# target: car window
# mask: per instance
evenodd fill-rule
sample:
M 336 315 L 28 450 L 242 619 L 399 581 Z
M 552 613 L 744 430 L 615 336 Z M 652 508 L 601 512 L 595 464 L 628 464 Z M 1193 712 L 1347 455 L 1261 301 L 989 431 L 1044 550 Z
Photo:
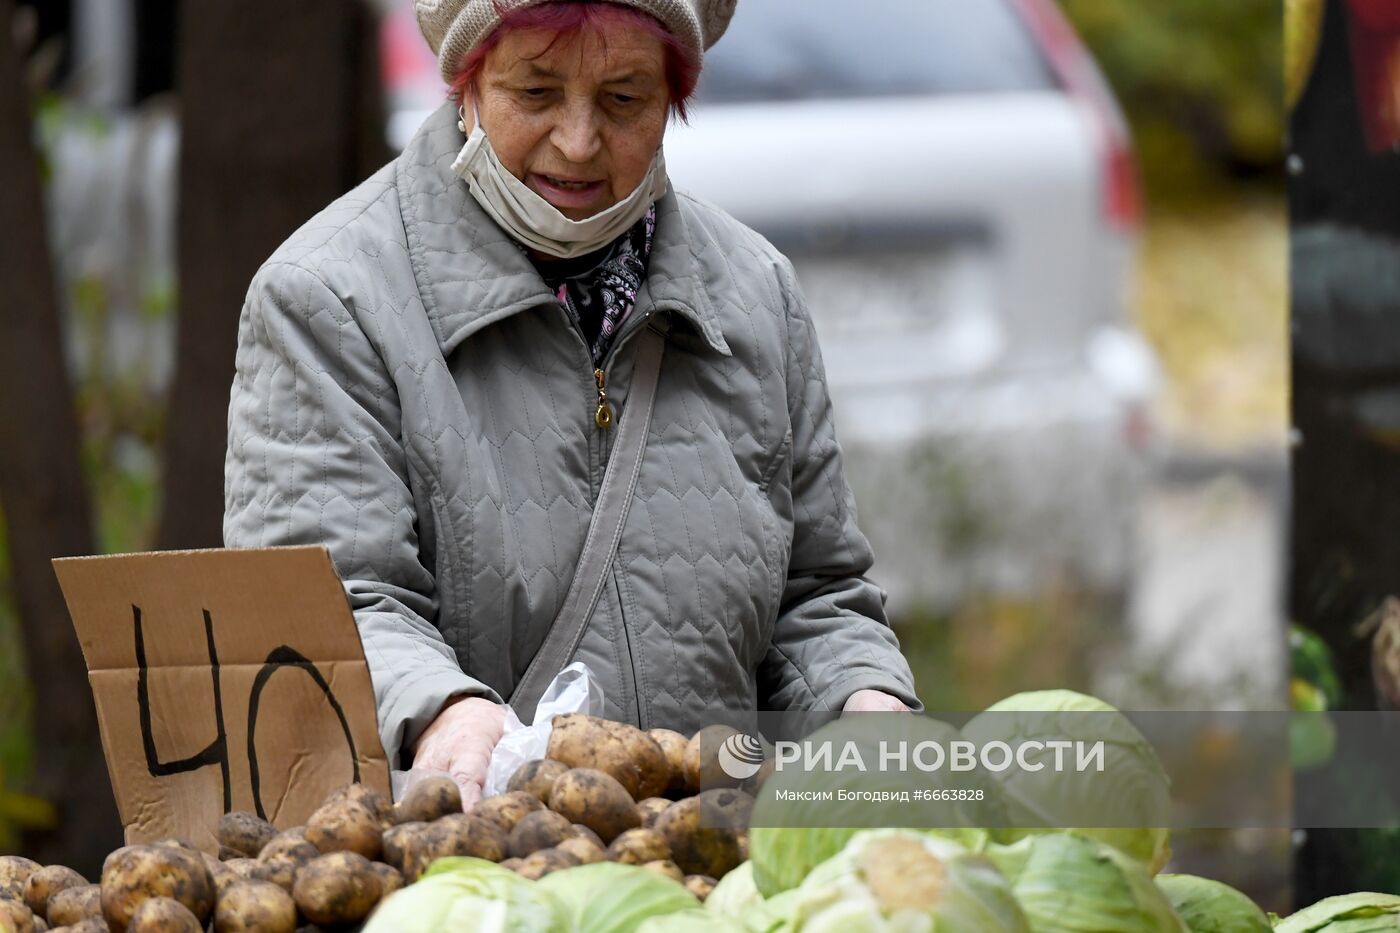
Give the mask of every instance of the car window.
M 752 0 L 740 4 L 726 34 L 706 55 L 697 100 L 709 103 L 1038 90 L 1056 87 L 1055 79 L 1032 37 L 1007 0 L 880 0 L 857 4 L 846 0 Z

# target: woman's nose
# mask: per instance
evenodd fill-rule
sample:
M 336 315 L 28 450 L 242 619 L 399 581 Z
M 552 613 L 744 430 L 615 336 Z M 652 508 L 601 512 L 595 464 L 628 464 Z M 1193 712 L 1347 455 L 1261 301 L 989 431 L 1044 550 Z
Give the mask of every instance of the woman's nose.
M 601 148 L 601 138 L 599 132 L 599 116 L 593 106 L 574 106 L 565 109 L 552 134 L 552 143 L 569 162 L 582 163 L 591 161 Z

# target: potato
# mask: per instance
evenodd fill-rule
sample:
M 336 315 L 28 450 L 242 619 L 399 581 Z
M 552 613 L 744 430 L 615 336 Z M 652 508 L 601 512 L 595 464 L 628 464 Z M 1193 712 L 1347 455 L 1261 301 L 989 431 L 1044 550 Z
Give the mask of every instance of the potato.
M 282 887 L 270 882 L 252 880 L 242 880 L 226 889 L 218 898 L 214 912 L 214 933 L 294 933 L 297 925 L 297 904 Z
M 34 914 L 25 904 L 20 901 L 7 898 L 0 898 L 0 929 L 9 929 L 3 925 L 8 924 L 14 928 L 15 933 L 35 933 L 36 927 L 36 918 Z
M 211 879 L 214 885 L 216 902 L 218 897 L 228 886 L 243 879 L 231 869 L 226 867 L 228 863 L 220 862 L 214 859 L 214 864 L 206 866 L 210 872 Z M 253 860 L 244 861 L 254 861 L 255 865 L 260 864 Z
M 467 856 L 500 862 L 507 854 L 508 835 L 493 822 L 463 812 L 444 817 L 431 824 L 404 824 L 395 830 L 413 829 L 406 832 L 385 833 L 392 843 L 389 864 L 398 869 L 409 883 L 416 881 L 435 859 L 453 856 Z
M 698 790 L 689 786 L 685 765 L 685 754 L 689 741 L 683 734 L 672 730 L 660 728 L 649 729 L 647 734 L 661 748 L 666 759 L 669 777 L 668 783 L 662 792 L 674 796 L 681 796 L 694 793 Z
M 226 871 L 225 862 L 215 856 L 200 850 L 187 850 L 182 846 L 171 846 L 184 851 L 191 851 L 201 859 L 207 869 L 211 872 L 211 876 L 217 876 L 218 872 Z M 162 842 L 155 845 L 167 845 L 167 843 Z
M 697 795 L 702 807 L 702 824 L 708 827 L 718 827 L 730 831 L 736 836 L 747 833 L 755 801 L 751 795 L 740 789 L 714 789 Z
M 405 883 L 404 877 L 400 871 L 382 862 L 372 862 L 371 867 L 379 877 L 381 884 L 381 901 L 402 888 Z
M 514 857 L 524 857 L 543 849 L 554 847 L 566 837 L 570 829 L 570 821 L 563 816 L 550 810 L 540 810 L 525 816 L 510 833 L 508 841 L 508 855 Z
M 266 861 L 259 860 L 257 869 L 248 880 L 258 880 L 276 884 L 290 895 L 295 879 L 296 873 L 305 862 L 298 862 L 286 854 L 275 856 Z M 222 886 L 216 881 L 216 896 L 232 882 L 224 875 Z
M 225 869 L 238 880 L 256 880 L 260 863 L 257 859 L 249 858 L 240 858 L 224 863 Z
M 530 761 L 518 768 L 509 781 L 507 787 L 507 791 L 521 791 L 532 795 L 547 806 L 550 790 L 555 779 L 569 769 L 561 762 L 546 758 Z
M 640 865 L 648 862 L 668 860 L 672 856 L 665 838 L 653 829 L 637 828 L 622 833 L 614 839 L 607 849 L 607 859 L 625 864 Z
M 719 765 L 718 752 L 721 745 L 729 737 L 739 731 L 725 724 L 714 724 L 699 730 L 688 743 L 684 759 L 684 766 L 687 785 L 693 795 L 708 789 L 740 786 L 741 780 L 728 776 Z
M 367 807 L 351 799 L 343 798 L 322 805 L 308 821 L 305 839 L 323 854 L 342 851 L 356 852 L 368 859 L 379 858 L 383 830 L 377 816 Z
M 277 835 L 278 831 L 268 822 L 249 812 L 243 811 L 235 811 L 223 815 L 218 823 L 217 835 L 220 846 L 220 859 L 225 861 L 224 849 L 230 850 L 236 853 L 228 858 L 245 857 L 256 857 L 265 845 Z
M 110 933 L 110 928 L 104 920 L 100 918 L 93 918 L 78 923 L 62 929 L 69 933 Z
M 536 880 L 552 872 L 581 864 L 577 857 L 556 847 L 537 851 L 524 858 L 516 870 L 521 876 Z
M 571 713 L 555 716 L 546 756 L 567 765 L 572 769 L 592 768 L 609 774 L 621 784 L 633 800 L 660 795 L 670 783 L 670 772 L 665 753 L 652 737 L 631 725 L 611 722 L 582 714 Z
M 290 894 L 298 869 L 321 855 L 315 846 L 295 836 L 283 833 L 277 837 L 264 848 L 258 859 L 261 869 L 254 874 L 256 878 L 277 884 Z
M 36 916 L 33 919 L 33 926 L 35 933 L 50 933 L 52 929 L 44 918 Z
M 215 890 L 212 875 L 197 854 L 173 847 L 137 845 L 119 849 L 110 856 L 104 866 L 101 883 L 103 915 L 114 933 L 122 933 L 141 904 L 149 898 L 169 897 L 179 901 L 201 922 L 212 912 Z
M 333 792 L 326 799 L 323 804 L 346 800 L 359 804 L 372 813 L 381 825 L 382 830 L 393 824 L 393 805 L 382 793 L 366 784 L 357 783 L 345 786 Z
M 66 888 L 49 897 L 45 913 L 47 922 L 52 926 L 62 926 L 71 925 L 85 919 L 102 917 L 101 898 L 101 889 L 99 884 L 85 884 Z
M 292 894 L 297 906 L 308 921 L 321 926 L 358 922 L 368 915 L 380 898 L 382 883 L 367 858 L 354 852 L 336 851 L 316 858 L 297 872 Z
M 25 883 L 31 874 L 42 867 L 38 862 L 16 855 L 0 856 L 0 899 L 9 898 L 22 901 Z
M 137 909 L 128 922 L 126 929 L 129 933 L 204 933 L 204 927 L 200 920 L 181 902 L 172 898 L 160 896 L 146 899 Z
M 642 821 L 641 825 L 645 828 L 652 828 L 656 820 L 664 810 L 670 806 L 673 801 L 660 797 L 642 799 L 637 805 Z
M 37 916 L 45 916 L 49 898 L 64 889 L 87 884 L 87 880 L 72 869 L 59 865 L 44 866 L 30 874 L 24 886 L 23 899 L 26 906 Z
M 776 771 L 776 759 L 770 756 L 765 758 L 764 762 L 753 776 L 742 781 L 738 787 L 755 798 L 761 790 L 764 784 Z
M 582 838 L 592 843 L 601 849 L 607 848 L 596 832 L 586 826 L 579 824 L 571 824 L 570 828 L 565 838 Z
M 645 870 L 655 872 L 683 884 L 685 876 L 675 862 L 668 860 L 659 860 L 645 863 L 639 867 Z
M 416 783 L 392 809 L 391 818 L 396 825 L 414 822 L 431 822 L 449 814 L 463 812 L 463 806 L 458 785 L 447 776 L 427 778 Z
M 473 808 L 472 815 L 493 821 L 508 833 L 513 830 L 517 823 L 530 813 L 544 809 L 545 805 L 536 797 L 523 791 L 514 791 L 484 799 Z
M 656 822 L 654 829 L 664 837 L 670 847 L 673 859 L 685 873 L 721 877 L 742 861 L 738 840 L 739 834 L 747 824 L 754 800 L 742 791 L 732 789 L 714 789 L 677 802 L 667 809 Z
M 706 875 L 692 874 L 686 876 L 683 882 L 686 888 L 702 902 L 706 900 L 718 882 L 715 878 Z
M 630 795 L 618 781 L 605 772 L 590 768 L 574 768 L 559 777 L 551 790 L 551 809 L 571 822 L 584 825 L 596 832 L 603 842 L 609 843 L 622 832 L 640 826 L 641 816 Z
M 434 824 L 418 824 L 424 828 L 414 833 L 400 838 L 401 850 L 398 864 L 393 864 L 404 876 L 408 883 L 415 882 L 434 860 L 442 856 L 443 849 L 448 845 L 441 833 L 437 832 Z
M 740 856 L 740 861 L 746 861 L 750 858 L 749 841 L 749 832 L 746 828 L 736 833 L 736 841 Z
M 523 863 L 524 859 L 512 857 L 504 860 L 500 863 L 501 867 L 518 872 L 520 867 Z
M 425 822 L 407 822 L 391 827 L 382 834 L 381 857 L 383 862 L 397 869 L 403 870 L 406 851 L 412 839 L 427 831 L 431 825 Z
M 577 858 L 580 864 L 591 864 L 608 860 L 608 854 L 601 846 L 586 838 L 575 836 L 564 839 L 555 847 L 558 851 L 567 853 Z
M 432 825 L 432 831 L 438 842 L 436 846 L 440 857 L 453 855 L 474 857 L 497 862 L 506 857 L 510 837 L 494 822 L 464 813 L 442 817 Z
M 303 834 L 285 831 L 272 838 L 261 850 L 256 857 L 260 860 L 265 861 L 275 855 L 286 853 L 304 853 L 310 850 L 313 854 L 309 857 L 315 857 L 320 852 L 306 840 Z

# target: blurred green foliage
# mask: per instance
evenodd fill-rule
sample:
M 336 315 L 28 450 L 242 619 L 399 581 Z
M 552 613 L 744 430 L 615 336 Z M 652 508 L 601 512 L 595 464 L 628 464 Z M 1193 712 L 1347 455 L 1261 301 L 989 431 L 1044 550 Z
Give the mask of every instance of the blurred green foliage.
M 1285 122 L 1282 94 L 1282 2 L 1272 0 L 1061 0 L 1061 5 L 1103 70 L 1130 122 L 1149 198 L 1182 200 L 1211 195 L 1220 185 L 1251 177 L 1280 184 Z
M 120 268 L 102 268 L 59 277 L 65 334 L 81 435 L 80 460 L 88 483 L 98 553 L 145 551 L 153 546 L 159 506 L 159 451 L 164 439 L 166 402 L 160 389 L 150 383 L 156 341 L 175 316 L 176 284 L 166 275 L 149 273 L 140 277 L 138 294 L 124 300 L 122 276 L 131 274 Z M 13 592 L 5 524 L 0 520 L 0 852 L 15 851 L 20 830 L 50 822 L 55 817 L 48 801 L 20 790 L 32 787 L 34 693 L 24 666 L 23 639 Z M 34 116 L 40 166 L 46 183 L 52 181 L 53 147 L 64 124 L 77 124 L 97 140 L 112 130 L 111 122 L 50 93 L 37 100 Z M 120 316 L 132 319 L 127 328 L 138 327 L 151 339 L 142 353 L 119 364 L 112 350 L 115 327 Z

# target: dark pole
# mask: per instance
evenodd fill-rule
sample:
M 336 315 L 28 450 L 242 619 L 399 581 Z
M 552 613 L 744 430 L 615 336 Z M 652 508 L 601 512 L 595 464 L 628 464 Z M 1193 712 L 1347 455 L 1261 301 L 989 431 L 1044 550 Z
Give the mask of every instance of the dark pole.
M 0 174 L 6 190 L 0 201 L 0 229 L 5 233 L 0 255 L 0 396 L 5 402 L 0 424 L 0 496 L 10 553 L 10 572 L 20 618 L 28 670 L 34 691 L 34 790 L 57 806 L 58 822 L 53 828 L 26 834 L 23 851 L 41 862 L 67 864 L 94 879 L 105 854 L 122 842 L 84 661 L 50 562 L 54 557 L 91 554 L 94 549 L 91 512 L 79 455 L 79 428 L 65 361 L 55 282 L 46 238 L 40 170 L 32 141 L 29 102 L 18 55 L 11 40 L 12 0 L 0 0 Z
M 156 541 L 161 549 L 221 546 L 227 411 L 240 307 L 255 270 L 297 227 L 386 161 L 373 16 L 359 0 L 238 0 L 183 0 L 179 8 L 180 35 L 177 74 L 182 126 L 178 221 L 179 307 L 176 368 L 167 425 L 163 509 Z

